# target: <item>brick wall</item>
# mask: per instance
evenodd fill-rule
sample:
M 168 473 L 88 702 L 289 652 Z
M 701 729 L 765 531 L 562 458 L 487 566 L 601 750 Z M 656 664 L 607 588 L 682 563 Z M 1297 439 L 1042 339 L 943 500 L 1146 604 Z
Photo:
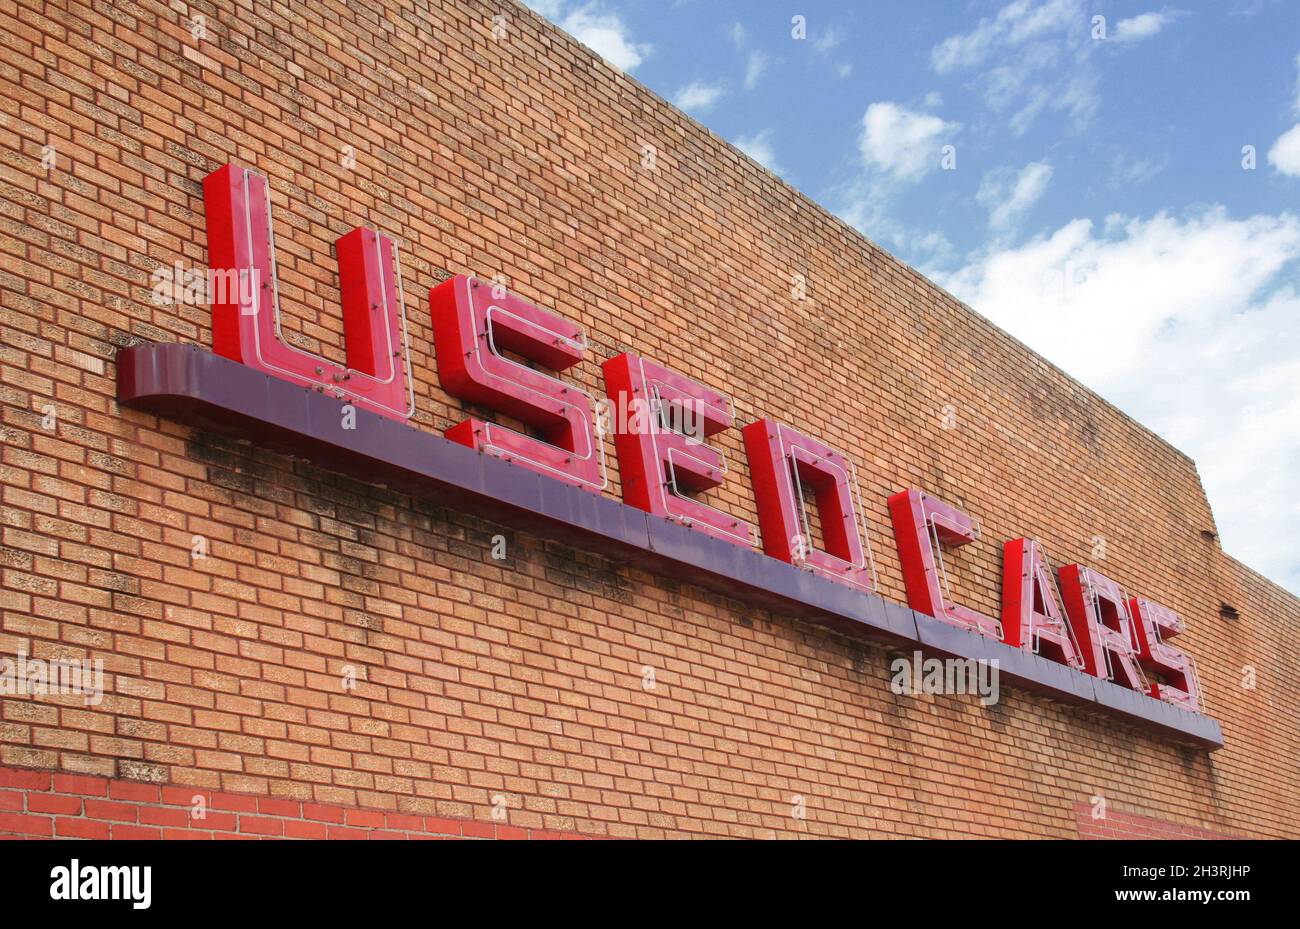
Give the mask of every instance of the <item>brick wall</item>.
M 614 836 L 1076 836 L 1076 805 L 1100 794 L 1114 808 L 1194 828 L 1252 836 L 1300 835 L 1300 704 L 1291 685 L 1300 652 L 1300 602 L 1223 554 L 1194 463 L 646 90 L 509 0 L 323 0 L 262 3 L 0 0 L 0 388 L 3 467 L 0 655 L 89 656 L 106 660 L 106 699 L 0 697 L 0 765 L 13 769 L 343 808 L 486 823 L 504 805 L 512 829 Z M 568 376 L 600 396 L 600 361 L 630 348 L 733 395 L 740 425 L 769 414 L 844 448 L 856 461 L 885 596 L 904 598 L 884 499 L 896 489 L 917 485 L 964 507 L 981 521 L 985 540 L 945 556 L 953 586 L 973 608 L 996 612 L 1002 539 L 1036 535 L 1059 564 L 1080 560 L 1184 614 L 1190 630 L 1179 642 L 1199 660 L 1209 712 L 1222 722 L 1227 747 L 1213 754 L 1174 745 L 1109 718 L 1012 690 L 987 709 L 974 697 L 894 696 L 888 686 L 889 651 L 521 533 L 115 406 L 114 352 L 139 340 L 211 344 L 209 308 L 156 306 L 149 275 L 159 265 L 206 263 L 201 178 L 232 159 L 270 177 L 287 338 L 341 362 L 344 348 L 332 240 L 358 224 L 378 225 L 401 242 L 419 428 L 437 432 L 465 414 L 439 387 L 425 293 L 451 273 L 503 274 L 511 289 L 586 326 L 594 349 Z M 756 516 L 738 430 L 717 437 L 733 471 L 708 501 L 752 521 Z M 508 536 L 507 561 L 489 557 L 494 534 Z M 791 300 L 793 275 L 806 278 L 807 299 Z M 206 15 L 206 39 L 191 37 L 193 15 Z

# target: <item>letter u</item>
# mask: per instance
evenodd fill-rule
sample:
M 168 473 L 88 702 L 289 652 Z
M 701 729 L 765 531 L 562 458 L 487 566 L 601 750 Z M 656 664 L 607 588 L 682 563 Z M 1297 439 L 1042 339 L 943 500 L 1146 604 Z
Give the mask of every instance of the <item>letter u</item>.
M 281 379 L 296 383 L 399 420 L 408 419 L 414 412 L 408 340 L 397 246 L 390 237 L 369 228 L 355 228 L 336 241 L 346 346 L 346 367 L 287 344 L 282 335 L 269 188 L 266 178 L 236 164 L 227 164 L 204 179 L 210 266 L 217 271 L 238 270 L 241 286 L 229 289 L 213 307 L 213 347 L 217 353 Z M 250 289 L 242 285 L 245 275 L 252 280 Z

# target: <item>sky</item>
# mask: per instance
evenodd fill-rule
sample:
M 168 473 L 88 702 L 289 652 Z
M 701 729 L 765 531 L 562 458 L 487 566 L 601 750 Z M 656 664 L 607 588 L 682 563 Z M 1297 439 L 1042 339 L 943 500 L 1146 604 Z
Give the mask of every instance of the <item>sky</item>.
M 1169 4 L 1120 0 L 877 0 L 856 3 L 792 0 L 526 0 L 533 8 L 1136 419 L 1196 460 L 1226 551 L 1295 593 L 1300 589 L 1300 0 L 1202 0 Z

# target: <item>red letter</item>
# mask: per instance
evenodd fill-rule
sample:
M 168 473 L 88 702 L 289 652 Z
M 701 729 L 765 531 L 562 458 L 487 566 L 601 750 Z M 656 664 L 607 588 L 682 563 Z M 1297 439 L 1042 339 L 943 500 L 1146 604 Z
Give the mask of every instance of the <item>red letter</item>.
M 1007 541 L 1004 546 L 1002 625 L 1006 644 L 1025 649 L 1079 670 L 1084 670 L 1084 662 L 1071 629 L 1062 613 L 1050 567 L 1037 541 L 1022 538 Z
M 946 573 L 941 586 L 939 570 L 942 566 L 942 543 L 958 546 L 975 541 L 978 537 L 972 519 L 961 511 L 928 494 L 912 489 L 895 494 L 888 499 L 910 607 L 962 628 L 1003 639 L 999 621 L 958 604 L 945 601 Z
M 583 390 L 501 354 L 505 350 L 559 372 L 571 367 L 582 359 L 586 345 L 583 330 L 554 313 L 539 308 L 499 286 L 490 286 L 467 275 L 458 275 L 430 289 L 430 306 L 440 381 L 449 394 L 509 416 L 537 429 L 543 438 L 536 438 L 491 422 L 472 417 L 446 430 L 446 438 L 586 489 L 599 492 L 605 485 L 603 451 L 594 435 L 592 398 Z
M 670 518 L 741 546 L 756 543 L 751 525 L 688 496 L 684 492 L 698 492 L 722 485 L 726 472 L 724 456 L 700 441 L 732 426 L 734 419 L 728 398 L 665 367 L 627 352 L 603 363 L 608 397 L 615 402 L 615 435 L 624 499 L 628 504 L 658 516 Z
M 823 443 L 767 418 L 742 429 L 757 501 L 764 550 L 769 556 L 813 571 L 831 579 L 868 591 L 874 589 L 874 565 L 863 545 L 865 534 L 858 525 L 859 495 L 854 467 L 846 458 Z M 814 548 L 802 492 L 805 485 L 814 492 L 826 549 Z
M 1149 687 L 1137 661 L 1131 620 L 1127 599 L 1118 584 L 1100 573 L 1077 564 L 1061 567 L 1060 574 L 1062 595 L 1071 626 L 1082 650 L 1085 669 L 1088 673 L 1139 691 L 1148 692 Z
M 1143 666 L 1156 672 L 1161 680 L 1151 682 L 1149 694 L 1193 712 L 1200 711 L 1199 688 L 1194 661 L 1189 657 L 1164 641 L 1184 632 L 1185 624 L 1181 617 L 1171 609 L 1142 597 L 1136 597 L 1129 601 L 1137 637 L 1138 658 Z
M 412 416 L 414 409 L 400 271 L 395 245 L 389 237 L 368 228 L 356 228 L 336 241 L 348 365 L 344 367 L 292 346 L 281 339 L 278 283 L 275 273 L 271 210 L 266 178 L 231 163 L 204 178 L 204 189 L 211 268 L 227 276 L 213 275 L 213 340 L 215 352 L 284 380 L 301 384 L 401 421 Z

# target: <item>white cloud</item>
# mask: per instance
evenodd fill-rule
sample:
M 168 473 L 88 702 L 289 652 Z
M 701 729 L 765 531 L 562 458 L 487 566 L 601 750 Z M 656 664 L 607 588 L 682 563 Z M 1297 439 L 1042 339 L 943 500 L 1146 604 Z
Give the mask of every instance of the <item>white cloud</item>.
M 902 224 L 890 217 L 889 202 L 903 188 L 918 182 L 941 164 L 944 147 L 960 132 L 961 124 L 946 121 L 936 116 L 912 111 L 895 102 L 874 102 L 864 112 L 859 140 L 859 152 L 864 170 L 832 193 L 837 212 L 845 221 L 877 241 L 890 242 L 898 252 L 923 254 L 934 260 L 946 260 L 952 256 L 951 244 L 939 233 L 928 233 L 910 224 Z
M 819 52 L 824 54 L 838 47 L 843 42 L 843 33 L 838 27 L 830 27 L 825 31 L 820 33 L 814 38 L 812 43 L 814 48 Z
M 627 28 L 616 14 L 600 12 L 596 4 L 589 4 L 569 13 L 559 24 L 568 33 L 620 70 L 629 72 L 639 66 L 652 49 L 650 45 L 634 43 L 629 36 Z
M 748 37 L 747 31 L 743 24 L 738 21 L 733 24 L 730 33 L 732 42 L 738 48 L 742 47 L 746 44 Z
M 1082 218 L 1017 248 L 994 251 L 955 273 L 931 275 L 961 299 L 1192 456 L 1197 463 L 1227 551 L 1278 581 L 1300 592 L 1300 559 L 1292 542 L 1300 533 L 1300 390 L 1300 296 L 1291 280 L 1300 255 L 1300 218 L 1289 214 L 1233 220 L 1219 207 L 1180 220 L 1164 214 L 1145 220 L 1110 217 L 1101 231 Z
M 850 63 L 846 62 L 839 65 L 837 69 L 838 76 L 842 79 L 849 77 L 852 72 L 854 66 Z
M 1175 13 L 1164 11 L 1162 12 L 1149 12 L 1121 20 L 1116 23 L 1112 36 L 1112 40 L 1122 43 L 1134 43 L 1151 37 L 1159 33 L 1162 29 L 1176 18 Z
M 748 56 L 744 81 L 745 90 L 752 90 L 757 84 L 759 79 L 766 69 L 769 62 L 767 55 L 760 51 L 754 49 Z
M 1039 115 L 1049 110 L 1067 114 L 1076 130 L 1088 124 L 1099 104 L 1099 80 L 1091 61 L 1096 45 L 1089 36 L 1089 18 L 1082 0 L 1017 0 L 1002 7 L 994 17 L 982 19 L 972 31 L 947 37 L 931 50 L 931 65 L 939 75 L 989 64 L 988 69 L 977 76 L 976 83 L 984 89 L 985 102 L 995 111 L 1013 110 L 1008 122 L 1014 134 L 1022 135 Z
M 1300 114 L 1300 54 L 1297 54 L 1295 61 L 1297 72 L 1297 76 L 1295 94 L 1295 99 L 1293 104 L 1293 108 L 1296 113 Z
M 1166 153 L 1161 155 L 1144 158 L 1125 155 L 1116 155 L 1112 161 L 1108 184 L 1114 188 L 1135 187 L 1145 184 L 1164 171 L 1172 161 L 1171 156 Z
M 681 109 L 689 112 L 704 113 L 710 110 L 724 94 L 724 90 L 721 85 L 698 82 L 693 82 L 679 89 L 673 100 L 674 104 Z
M 1050 34 L 1062 32 L 1070 27 L 1080 14 L 1079 0 L 1050 0 L 1039 5 L 1032 0 L 1017 0 L 1004 6 L 993 18 L 982 19 L 973 31 L 948 37 L 932 49 L 932 65 L 939 74 L 982 63 L 998 47 L 1016 47 Z
M 1280 137 L 1269 150 L 1267 160 L 1275 169 L 1284 174 L 1300 177 L 1300 124 L 1297 124 Z
M 860 139 L 860 152 L 867 166 L 900 181 L 916 182 L 940 163 L 941 149 L 961 126 L 932 115 L 914 112 L 894 102 L 877 102 L 871 104 L 864 114 Z
M 904 237 L 900 240 L 909 253 L 927 257 L 932 262 L 938 264 L 947 264 L 955 253 L 954 247 L 948 238 L 940 231 L 920 232 L 912 232 L 908 230 Z
M 1045 191 L 1053 173 L 1052 167 L 1044 162 L 1035 162 L 1027 165 L 1017 173 L 1004 170 L 991 172 L 984 176 L 976 200 L 990 212 L 990 226 L 997 231 L 1008 231 L 1020 217 L 1038 201 Z
M 770 129 L 764 129 L 759 132 L 749 136 L 743 136 L 736 139 L 734 143 L 737 148 L 772 172 L 779 175 L 783 173 L 783 167 L 777 162 L 771 140 L 772 133 Z

